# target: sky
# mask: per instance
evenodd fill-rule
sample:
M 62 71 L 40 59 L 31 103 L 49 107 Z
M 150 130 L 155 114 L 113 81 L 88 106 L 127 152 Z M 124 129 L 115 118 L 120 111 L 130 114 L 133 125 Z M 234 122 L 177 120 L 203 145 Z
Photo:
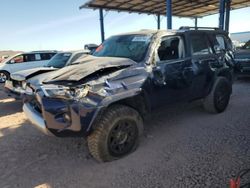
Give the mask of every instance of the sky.
M 84 44 L 91 43 L 100 44 L 101 40 L 100 34 L 99 11 L 95 11 L 88 9 L 79 10 L 79 6 L 85 3 L 87 0 L 0 0 L 0 50 L 16 50 L 20 51 L 41 50 L 75 50 L 84 48 Z M 144 29 L 156 29 L 157 25 L 156 17 L 152 15 L 140 14 L 119 13 L 110 11 L 108 12 L 104 11 L 105 21 L 105 36 L 106 38 L 115 34 Z M 231 11 L 230 32 L 237 32 L 250 31 L 250 7 Z M 218 27 L 218 14 L 198 19 L 198 26 Z M 181 18 L 173 17 L 173 29 L 177 29 L 181 26 L 194 26 L 194 20 L 187 18 Z M 161 28 L 166 28 L 166 17 L 162 17 L 161 24 Z

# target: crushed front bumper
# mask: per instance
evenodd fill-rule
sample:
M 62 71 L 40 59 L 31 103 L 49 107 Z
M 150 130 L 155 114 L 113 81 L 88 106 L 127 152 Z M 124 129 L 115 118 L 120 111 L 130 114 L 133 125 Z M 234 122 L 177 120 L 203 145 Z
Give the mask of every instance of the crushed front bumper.
M 35 111 L 31 105 L 27 103 L 26 102 L 23 106 L 23 110 L 25 114 L 29 119 L 34 126 L 45 134 L 50 136 L 52 135 L 50 131 L 47 128 L 45 122 L 43 118 L 39 113 Z
M 44 133 L 48 135 L 53 135 L 59 137 L 83 137 L 88 135 L 92 129 L 92 125 L 97 115 L 101 110 L 101 108 L 90 106 L 84 104 L 78 101 L 72 101 L 63 99 L 55 98 L 49 98 L 44 96 L 38 92 L 35 96 L 24 95 L 24 104 L 23 109 L 26 115 L 29 119 L 35 126 Z

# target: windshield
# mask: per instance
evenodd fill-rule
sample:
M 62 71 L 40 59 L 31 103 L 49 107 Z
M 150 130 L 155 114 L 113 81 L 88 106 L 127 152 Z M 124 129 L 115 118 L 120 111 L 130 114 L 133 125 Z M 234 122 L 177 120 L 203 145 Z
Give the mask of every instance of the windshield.
M 93 55 L 95 56 L 102 57 L 114 57 L 129 58 L 135 61 L 135 62 L 139 62 L 143 60 L 148 48 L 150 43 L 151 35 L 122 35 L 120 36 L 114 36 L 106 40 L 102 45 L 97 48 Z
M 51 59 L 47 65 L 47 67 L 61 68 L 65 66 L 70 57 L 71 57 L 72 53 L 59 53 L 57 54 Z

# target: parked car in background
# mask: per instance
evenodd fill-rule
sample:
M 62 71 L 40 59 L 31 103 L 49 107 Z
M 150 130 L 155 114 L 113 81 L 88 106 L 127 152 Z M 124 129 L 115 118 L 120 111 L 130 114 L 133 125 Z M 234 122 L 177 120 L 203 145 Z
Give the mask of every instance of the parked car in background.
M 47 72 L 55 71 L 56 70 L 69 65 L 84 55 L 88 54 L 91 52 L 88 50 L 81 50 L 79 51 L 70 51 L 60 52 L 55 55 L 44 67 L 40 67 L 16 72 L 11 74 L 9 80 L 6 80 L 5 85 L 5 91 L 10 95 L 16 98 L 16 99 L 20 98 L 20 95 L 25 93 L 27 82 L 31 82 L 34 83 L 34 81 L 38 81 L 40 79 L 46 78 Z
M 147 118 L 157 109 L 167 106 L 172 103 L 189 102 L 202 99 L 204 108 L 211 113 L 221 113 L 227 108 L 232 91 L 232 72 L 233 56 L 227 54 L 232 54 L 232 44 L 227 33 L 221 30 L 208 30 L 197 28 L 183 28 L 176 31 L 161 31 L 145 30 L 137 32 L 113 36 L 100 45 L 93 55 L 84 57 L 75 62 L 74 65 L 65 67 L 52 73 L 43 81 L 43 85 L 39 86 L 31 84 L 27 86 L 32 92 L 24 97 L 25 102 L 23 108 L 26 115 L 35 126 L 47 134 L 61 137 L 78 136 L 86 138 L 89 150 L 92 156 L 99 161 L 109 161 L 121 158 L 135 150 L 143 131 L 143 121 Z
M 240 75 L 250 75 L 250 40 L 242 47 L 237 49 L 235 53 L 236 70 L 236 72 Z
M 46 65 L 51 58 L 58 52 L 55 51 L 32 51 L 34 52 L 23 53 L 17 54 L 4 60 L 0 65 L 0 83 L 4 83 L 6 80 L 10 78 L 10 74 L 19 71 L 34 68 L 38 67 L 42 67 Z

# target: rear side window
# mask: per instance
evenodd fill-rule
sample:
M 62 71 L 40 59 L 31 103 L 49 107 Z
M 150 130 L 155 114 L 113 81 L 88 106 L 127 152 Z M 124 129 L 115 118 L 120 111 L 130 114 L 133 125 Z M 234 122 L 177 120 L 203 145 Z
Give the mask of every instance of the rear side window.
M 226 48 L 225 37 L 224 39 L 223 35 L 211 35 L 210 38 L 212 43 L 212 47 L 213 47 L 216 53 L 220 53 L 222 51 L 220 50 L 225 50 Z
M 40 54 L 35 54 L 36 61 L 40 61 L 41 59 L 41 58 Z
M 231 39 L 227 36 L 224 37 L 226 44 L 226 48 L 229 50 L 233 50 L 233 45 Z
M 24 57 L 24 62 L 27 62 L 36 61 L 36 57 L 35 54 L 25 54 Z
M 216 45 L 220 47 L 218 48 L 225 49 L 226 49 L 225 41 L 223 36 L 218 35 L 217 37 L 216 35 L 216 41 L 217 41 Z
M 13 58 L 10 62 L 11 63 L 18 63 L 31 62 L 35 61 L 48 60 L 56 54 L 54 53 L 41 53 L 43 54 L 35 53 L 34 54 L 32 53 L 30 54 L 25 54 L 19 55 Z
M 49 60 L 56 54 L 54 53 L 41 53 L 40 56 L 41 56 L 41 60 Z
M 72 57 L 72 58 L 70 62 L 71 63 L 75 61 L 79 58 L 85 54 L 83 53 L 78 53 L 76 54 Z
M 205 34 L 191 34 L 191 43 L 193 55 L 204 55 L 212 53 L 212 51 L 208 43 L 208 42 L 207 38 Z

